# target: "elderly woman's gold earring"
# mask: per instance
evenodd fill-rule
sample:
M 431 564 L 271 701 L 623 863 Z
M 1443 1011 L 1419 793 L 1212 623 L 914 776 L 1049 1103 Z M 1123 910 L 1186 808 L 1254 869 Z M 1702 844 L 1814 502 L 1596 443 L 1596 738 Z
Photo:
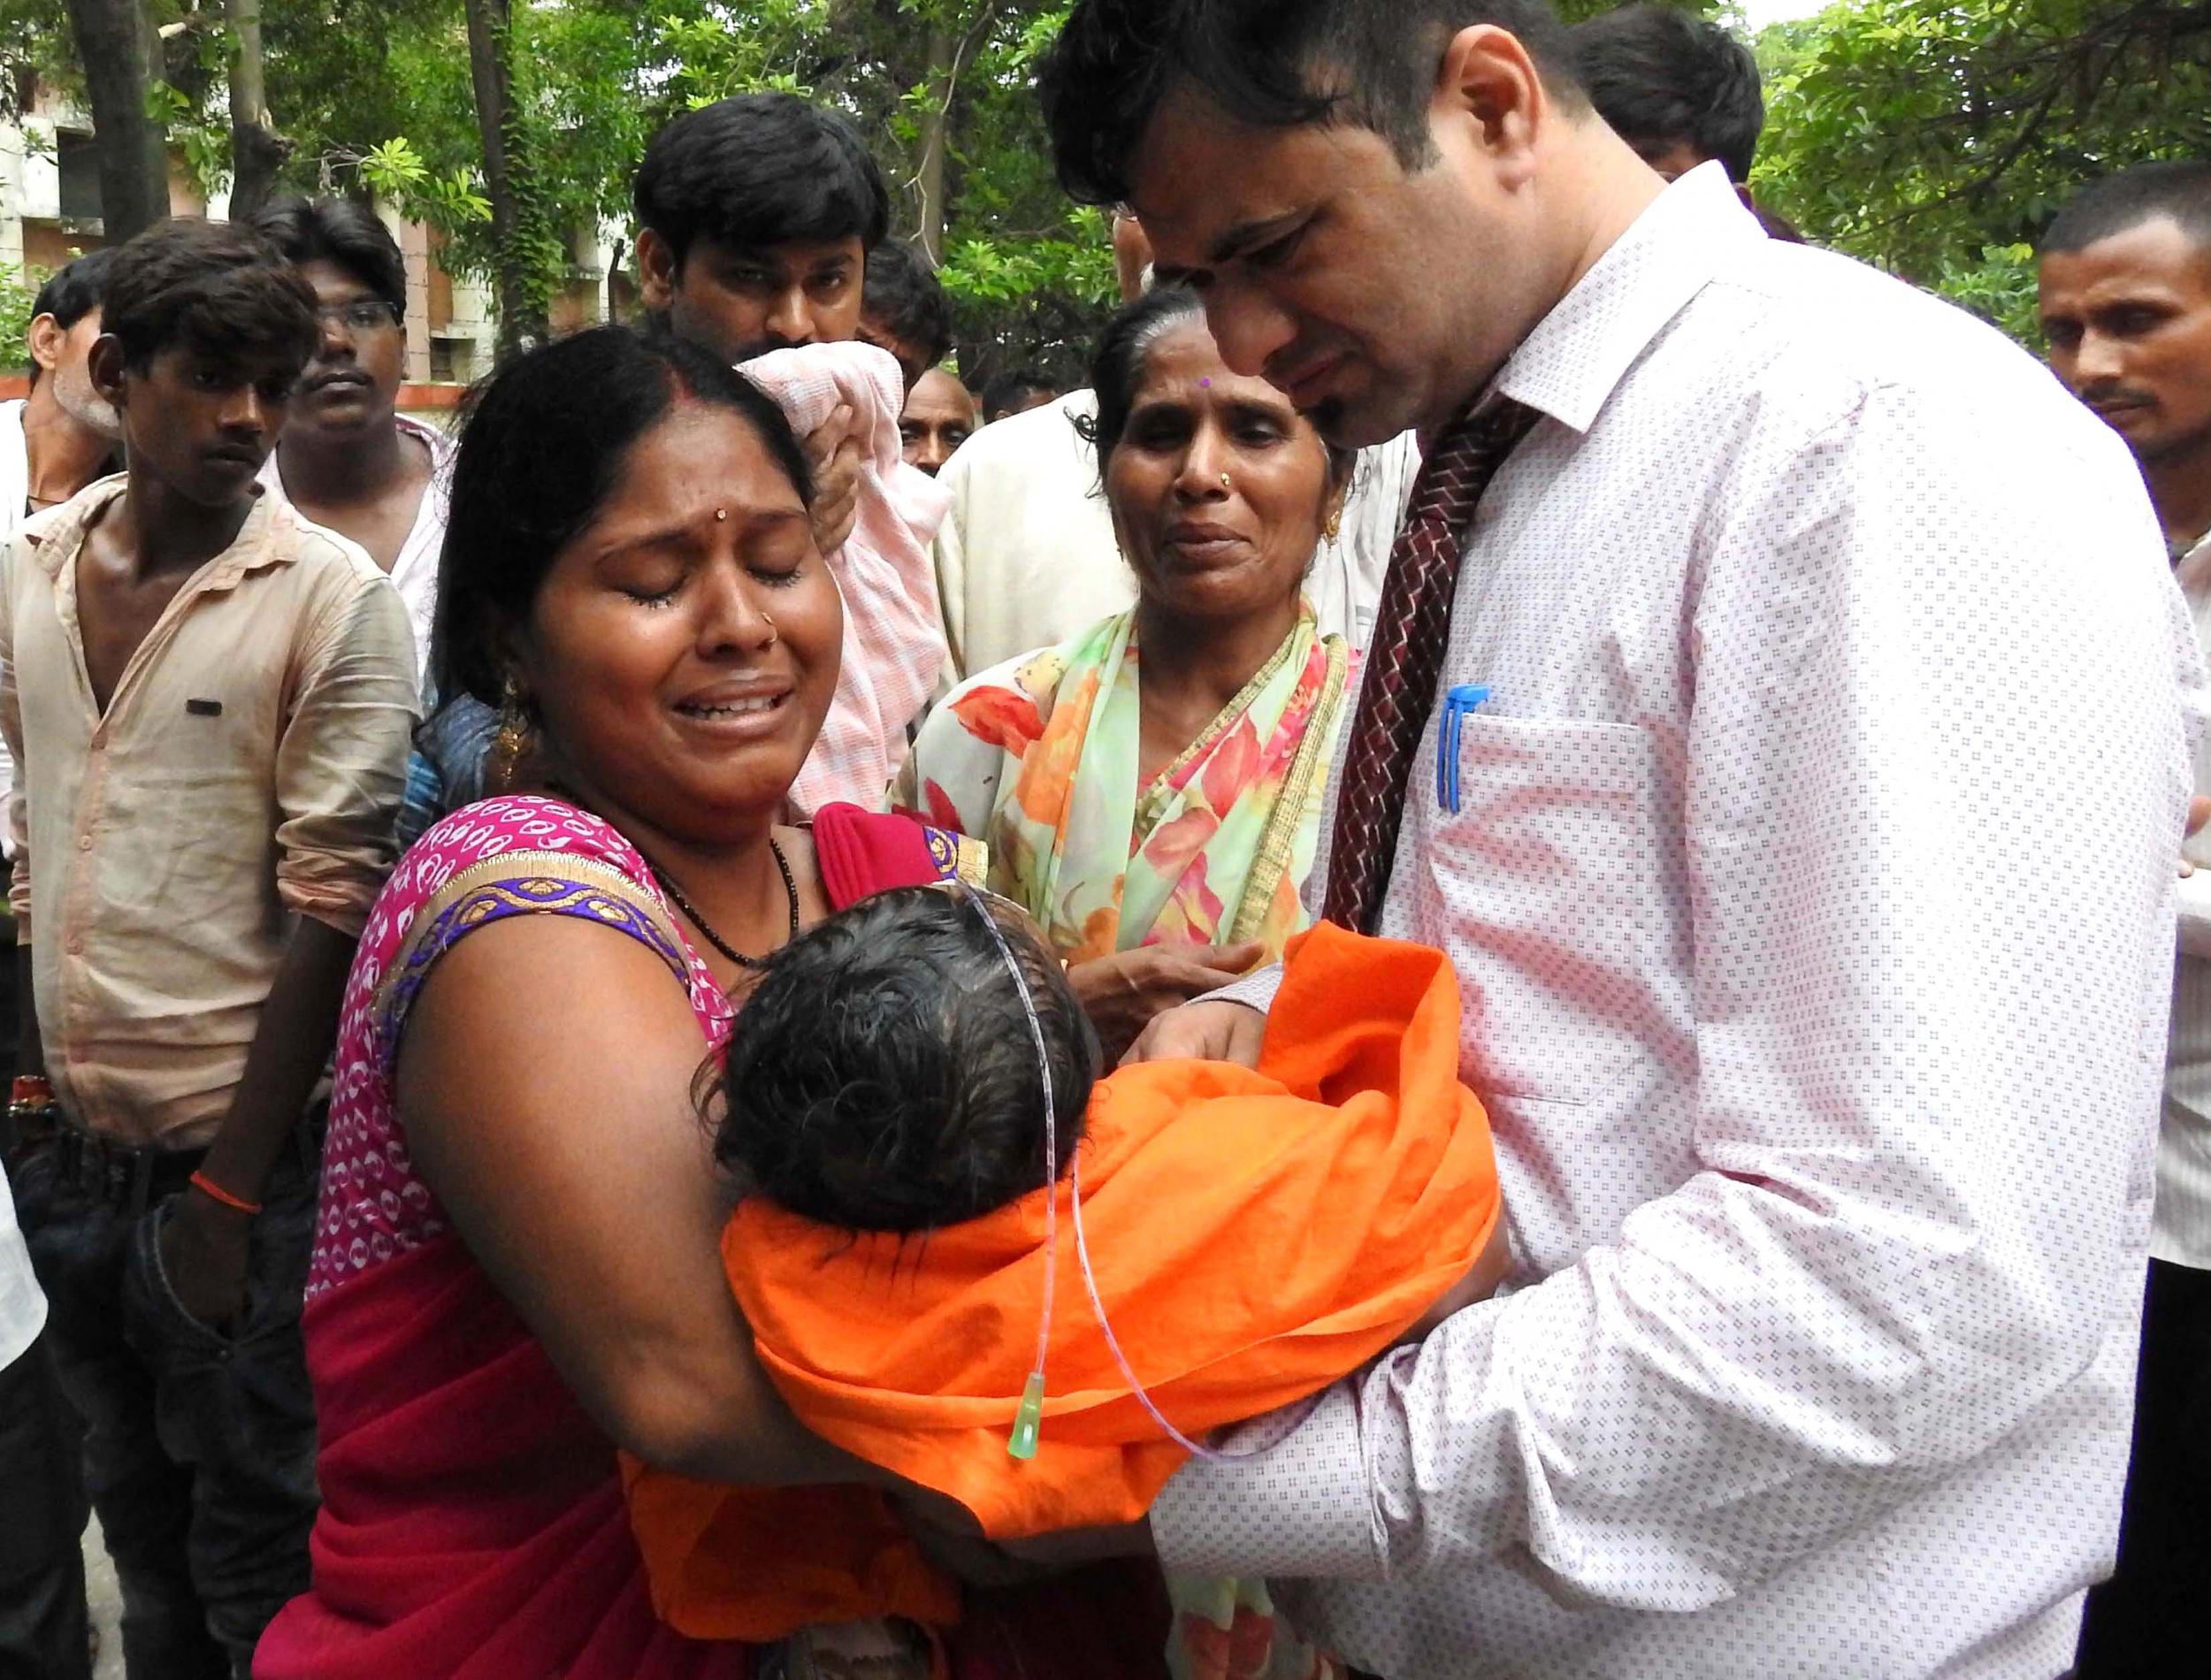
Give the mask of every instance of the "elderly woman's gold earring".
M 1340 505 L 1331 510 L 1323 526 L 1323 537 L 1325 541 L 1335 542 L 1340 535 L 1343 520 L 1343 510 Z
M 493 738 L 490 769 L 493 781 L 501 790 L 510 788 L 531 750 L 533 730 L 518 683 L 510 674 L 502 683 L 498 725 Z

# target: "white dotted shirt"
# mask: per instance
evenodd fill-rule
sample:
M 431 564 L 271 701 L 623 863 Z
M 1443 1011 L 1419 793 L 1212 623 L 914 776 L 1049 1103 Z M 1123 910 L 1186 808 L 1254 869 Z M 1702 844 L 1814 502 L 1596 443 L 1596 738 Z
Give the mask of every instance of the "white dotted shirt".
M 2203 674 L 2138 474 L 2117 439 L 2019 349 L 1944 305 L 1835 256 L 1766 241 L 1712 165 L 1672 187 L 1529 337 L 1497 384 L 1544 415 L 1480 508 L 1459 584 L 1444 682 L 1495 691 L 1461 730 L 1458 808 L 1438 801 L 1434 722 L 1412 779 L 1382 929 L 1448 950 L 1465 987 L 1465 1077 L 1489 1103 L 1515 1256 L 1513 1286 L 1335 1390 L 1279 1449 L 1245 1465 L 1191 1464 L 1161 1496 L 1152 1524 L 1171 1568 L 1270 1573 L 1303 1630 L 1389 1680 L 1457 1676 L 2047 1676 L 2068 1665 L 2084 1588 L 2109 1569 L 2125 1461 L 2174 941 L 2175 857 L 2190 784 L 2183 700 Z

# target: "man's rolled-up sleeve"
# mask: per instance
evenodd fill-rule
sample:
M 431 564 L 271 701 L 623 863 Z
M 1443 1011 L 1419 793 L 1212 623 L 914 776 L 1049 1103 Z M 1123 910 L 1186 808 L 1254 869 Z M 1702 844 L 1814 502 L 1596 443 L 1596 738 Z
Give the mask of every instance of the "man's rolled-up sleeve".
M 277 753 L 278 891 L 286 909 L 356 936 L 397 856 L 397 831 L 417 701 L 414 647 L 404 603 L 386 578 L 349 578 L 313 622 L 297 694 Z
M 1930 416 L 1909 397 L 1880 391 L 1772 462 L 1754 460 L 1697 581 L 1695 688 L 1683 775 L 1696 1077 L 1681 1181 L 1541 1281 L 1473 1307 L 1333 1391 L 1284 1442 L 1249 1462 L 1193 1462 L 1163 1492 L 1151 1523 L 1169 1567 L 1421 1583 L 1480 1560 L 1503 1560 L 1563 1601 L 1683 1613 L 1718 1604 L 1991 1453 L 2131 1334 L 2144 1251 L 2173 943 L 2174 859 L 2190 783 L 2180 695 L 2201 676 L 2191 631 L 2123 455 L 2082 439 L 2077 473 L 2022 462 L 2007 477 L 1951 447 L 1970 409 Z

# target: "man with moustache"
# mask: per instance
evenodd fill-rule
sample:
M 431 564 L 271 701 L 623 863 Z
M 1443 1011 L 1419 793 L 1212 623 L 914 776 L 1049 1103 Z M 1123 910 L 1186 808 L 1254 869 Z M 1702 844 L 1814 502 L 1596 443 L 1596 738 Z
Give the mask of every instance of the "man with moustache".
M 425 675 L 446 520 L 446 472 L 453 446 L 443 432 L 397 413 L 396 403 L 406 367 L 406 277 L 403 256 L 383 222 L 368 208 L 344 199 L 291 197 L 270 203 L 255 225 L 294 264 L 316 294 L 320 340 L 289 405 L 286 425 L 262 477 L 309 519 L 357 543 L 393 581 L 408 609 L 421 668 Z
M 2184 844 L 2180 920 L 2133 1441 L 2115 1578 L 2091 1594 L 2076 1671 L 2081 1680 L 2200 1674 L 2211 1627 L 2211 1447 L 2202 1426 L 2211 1402 L 2211 838 L 2199 830 Z M 2135 453 L 2201 644 L 2211 649 L 2211 164 L 2160 162 L 2095 181 L 2062 208 L 2040 244 L 2039 302 L 2053 370 Z M 2194 769 L 2198 796 L 2211 795 L 2211 742 L 2199 737 Z
M 2084 1589 L 2108 1568 L 2123 1465 L 2172 936 L 2172 851 L 2188 803 L 2184 699 L 2203 679 L 2138 477 L 2117 442 L 2000 334 L 1884 275 L 1765 235 L 1713 164 L 1667 183 L 1593 114 L 1562 27 L 1538 0 L 1079 0 L 1041 78 L 1061 177 L 1081 199 L 1134 207 L 1167 279 L 1196 284 L 1229 365 L 1270 377 L 1343 445 L 1420 427 L 1430 444 L 1382 596 L 1315 880 L 1330 920 L 1446 950 L 1469 997 L 1462 1073 L 1490 1107 L 1515 1263 L 1508 1288 L 1324 1395 L 1254 1461 L 1188 1465 L 1153 1506 L 1149 1534 L 1171 1567 L 1270 1577 L 1301 1632 L 1389 1676 L 2052 1676 L 2070 1660 Z M 1271 975 L 1163 1018 L 1137 1053 L 1256 1058 Z M 1991 867 L 1991 836 L 2031 868 Z

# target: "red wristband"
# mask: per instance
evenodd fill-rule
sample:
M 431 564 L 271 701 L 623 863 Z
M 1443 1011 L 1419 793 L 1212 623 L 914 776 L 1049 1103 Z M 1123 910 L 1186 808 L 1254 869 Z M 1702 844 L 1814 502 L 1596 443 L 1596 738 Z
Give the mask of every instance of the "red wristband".
M 249 1216 L 259 1215 L 263 1210 L 263 1204 L 239 1197 L 214 1182 L 203 1171 L 194 1171 L 188 1180 L 188 1184 L 220 1204 Z

